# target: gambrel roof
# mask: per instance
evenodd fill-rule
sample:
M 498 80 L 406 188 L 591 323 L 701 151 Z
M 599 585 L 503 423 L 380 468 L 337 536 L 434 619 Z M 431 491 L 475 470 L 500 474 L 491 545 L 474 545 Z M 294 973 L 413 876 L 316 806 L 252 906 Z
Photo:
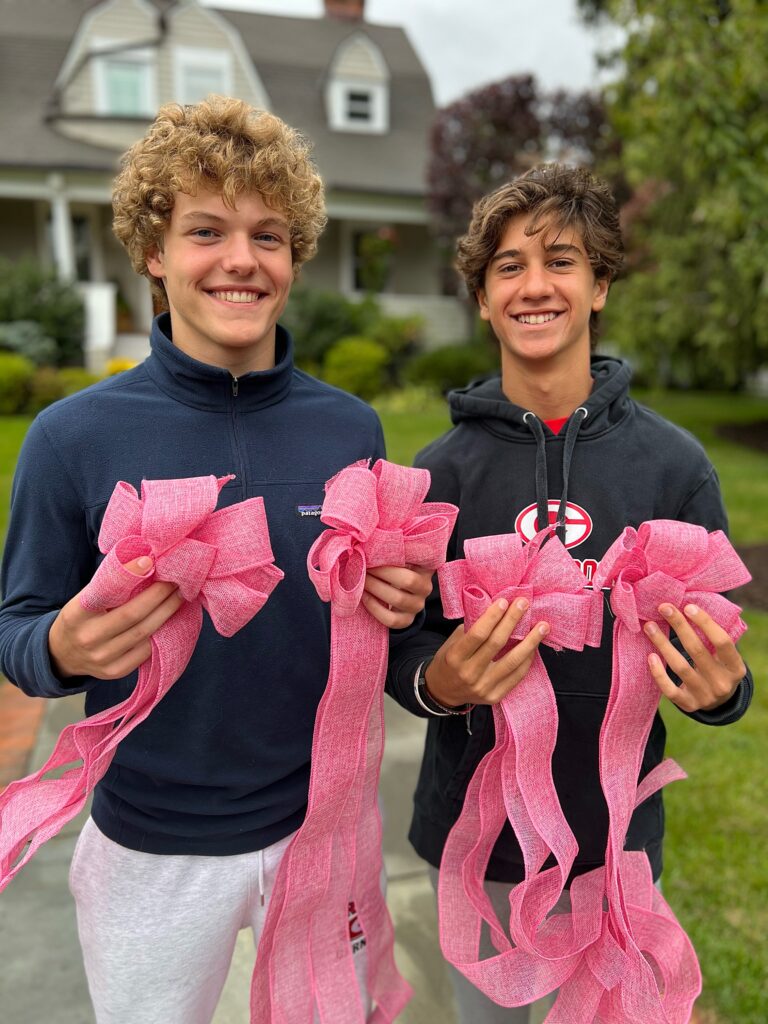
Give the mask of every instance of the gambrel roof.
M 329 187 L 407 195 L 423 195 L 429 126 L 435 109 L 427 73 L 402 28 L 334 18 L 299 18 L 202 8 L 237 31 L 265 89 L 272 111 L 313 139 L 318 164 Z M 90 0 L 0 0 L 0 167 L 114 171 L 120 152 L 68 138 L 56 125 L 55 84 L 85 15 L 101 5 Z M 379 50 L 389 72 L 389 128 L 383 135 L 333 131 L 329 126 L 324 93 L 330 70 L 340 46 L 360 32 Z M 171 25 L 180 4 L 161 0 L 143 0 Z M 135 125 L 138 138 L 145 124 Z

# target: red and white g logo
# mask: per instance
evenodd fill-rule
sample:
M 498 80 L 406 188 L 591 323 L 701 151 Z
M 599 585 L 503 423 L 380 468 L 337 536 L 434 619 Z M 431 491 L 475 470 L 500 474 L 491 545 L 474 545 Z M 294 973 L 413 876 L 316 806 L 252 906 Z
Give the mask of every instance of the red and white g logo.
M 565 548 L 573 548 L 584 542 L 591 534 L 593 527 L 592 519 L 585 509 L 571 502 L 567 502 L 565 514 L 566 523 L 565 542 Z M 528 506 L 519 513 L 515 521 L 514 531 L 527 543 L 531 541 L 538 531 L 537 526 L 537 507 L 535 503 Z M 548 500 L 549 525 L 553 525 L 556 521 L 560 500 Z

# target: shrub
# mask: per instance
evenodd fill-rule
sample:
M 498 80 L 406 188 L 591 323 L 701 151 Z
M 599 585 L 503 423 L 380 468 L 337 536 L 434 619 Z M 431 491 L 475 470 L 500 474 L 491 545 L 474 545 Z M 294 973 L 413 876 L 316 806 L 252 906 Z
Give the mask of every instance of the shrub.
M 62 388 L 62 392 L 63 396 L 68 396 L 77 392 L 95 383 L 102 378 L 81 367 L 66 367 L 61 369 L 58 373 Z
M 39 325 L 43 335 L 54 340 L 56 347 L 55 363 L 60 366 L 82 364 L 83 354 L 84 310 L 81 296 L 74 285 L 58 280 L 53 272 L 44 269 L 29 259 L 14 262 L 0 258 L 0 322 L 33 321 Z
M 0 414 L 6 415 L 20 412 L 24 407 L 29 397 L 32 379 L 35 371 L 34 364 L 23 356 L 12 353 L 0 352 Z
M 311 363 L 320 364 L 328 350 L 341 339 L 352 336 L 370 336 L 370 327 L 381 315 L 377 303 L 371 299 L 353 303 L 337 293 L 305 288 L 295 288 L 292 292 L 281 321 L 292 334 L 295 342 L 297 363 L 305 367 Z
M 327 382 L 368 400 L 380 393 L 384 386 L 386 367 L 389 361 L 389 354 L 381 344 L 366 337 L 353 336 L 341 339 L 328 350 L 323 365 L 323 377 Z
M 0 323 L 0 349 L 14 352 L 25 357 L 38 366 L 54 363 L 57 355 L 56 341 L 45 334 L 40 324 L 31 320 L 19 320 L 8 323 Z
M 408 383 L 435 387 L 442 393 L 465 385 L 473 379 L 494 372 L 499 367 L 497 358 L 486 345 L 473 345 L 446 346 L 414 357 L 405 367 L 404 376 Z
M 125 371 L 131 369 L 137 365 L 135 361 L 125 358 L 116 357 L 108 360 L 105 370 L 105 376 L 112 376 Z
M 64 396 L 63 386 L 58 371 L 52 367 L 40 367 L 35 372 L 30 383 L 29 395 L 24 408 L 24 412 L 35 415 L 46 407 Z

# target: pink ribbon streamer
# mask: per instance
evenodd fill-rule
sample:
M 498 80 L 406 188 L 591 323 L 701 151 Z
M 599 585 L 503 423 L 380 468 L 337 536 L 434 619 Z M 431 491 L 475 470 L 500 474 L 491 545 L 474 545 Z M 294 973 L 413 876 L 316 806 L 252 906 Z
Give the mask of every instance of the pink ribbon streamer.
M 307 817 L 286 851 L 278 873 L 258 951 L 251 992 L 251 1024 L 312 1024 L 316 1007 L 321 1024 L 364 1024 L 366 1016 L 358 991 L 348 929 L 348 904 L 354 900 L 366 941 L 368 958 L 368 993 L 376 1008 L 367 1019 L 372 1024 L 389 1024 L 402 1011 L 412 992 L 395 967 L 393 930 L 382 892 L 381 822 L 376 799 L 383 742 L 383 691 L 389 632 L 360 605 L 367 569 L 387 565 L 436 568 L 441 564 L 458 510 L 450 504 L 424 503 L 430 480 L 428 471 L 409 469 L 381 460 L 370 470 L 364 462 L 346 468 L 328 482 L 321 520 L 330 527 L 314 544 L 308 555 L 308 572 L 322 600 L 331 601 L 331 658 L 328 684 L 318 709 L 313 740 Z
M 538 860 L 526 855 L 526 879 L 511 893 L 509 929 L 513 948 L 482 892 L 482 877 L 498 829 L 489 840 L 481 830 L 498 824 L 498 802 L 478 809 L 484 860 L 472 854 L 462 816 L 449 840 L 451 859 L 441 868 L 441 937 L 447 957 L 494 1001 L 507 1006 L 522 1006 L 559 987 L 557 999 L 546 1020 L 550 1024 L 687 1024 L 702 983 L 693 946 L 654 884 L 646 853 L 623 850 L 632 811 L 666 783 L 685 776 L 673 761 L 665 760 L 638 784 L 642 757 L 660 696 L 647 668 L 647 655 L 655 649 L 641 629 L 645 621 L 654 621 L 668 633 L 669 627 L 657 611 L 660 603 L 695 603 L 714 618 L 735 642 L 745 629 L 739 609 L 719 593 L 747 582 L 750 576 L 723 533 L 662 519 L 627 529 L 605 555 L 592 583 L 598 598 L 603 587 L 612 586 L 611 605 L 615 615 L 612 689 L 600 736 L 600 776 L 610 815 L 605 866 L 575 878 L 570 889 L 572 912 L 545 917 L 556 901 L 563 866 L 534 874 Z M 476 961 L 481 918 L 488 921 L 499 955 L 481 962 Z M 524 829 L 517 833 L 524 851 L 537 843 Z M 513 792 L 520 782 L 507 777 L 505 783 Z M 465 873 L 466 903 L 458 890 Z M 514 693 L 530 682 L 530 673 Z M 533 819 L 534 834 L 541 820 Z
M 93 787 L 105 774 L 119 742 L 149 715 L 187 666 L 202 626 L 202 609 L 207 610 L 218 633 L 230 637 L 259 611 L 284 574 L 273 563 L 262 497 L 258 497 L 215 511 L 220 489 L 233 477 L 205 477 L 142 482 L 140 499 L 132 485 L 118 482 L 105 512 L 99 537 L 99 548 L 106 556 L 80 597 L 83 607 L 94 612 L 118 607 L 159 579 L 175 583 L 185 603 L 151 638 L 152 656 L 140 666 L 135 688 L 128 700 L 63 730 L 49 759 L 39 771 L 8 786 L 0 796 L 0 892 L 40 847 L 80 811 Z M 149 555 L 154 567 L 142 578 L 123 568 L 132 559 Z M 80 760 L 83 764 L 68 768 L 60 777 L 50 778 L 48 774 Z

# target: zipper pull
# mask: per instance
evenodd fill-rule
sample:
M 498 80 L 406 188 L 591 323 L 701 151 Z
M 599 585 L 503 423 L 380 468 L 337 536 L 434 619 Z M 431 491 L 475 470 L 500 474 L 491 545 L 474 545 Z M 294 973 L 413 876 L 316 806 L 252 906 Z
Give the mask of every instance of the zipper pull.
M 235 399 L 238 395 L 239 387 L 239 382 L 238 377 L 232 376 L 232 394 Z

